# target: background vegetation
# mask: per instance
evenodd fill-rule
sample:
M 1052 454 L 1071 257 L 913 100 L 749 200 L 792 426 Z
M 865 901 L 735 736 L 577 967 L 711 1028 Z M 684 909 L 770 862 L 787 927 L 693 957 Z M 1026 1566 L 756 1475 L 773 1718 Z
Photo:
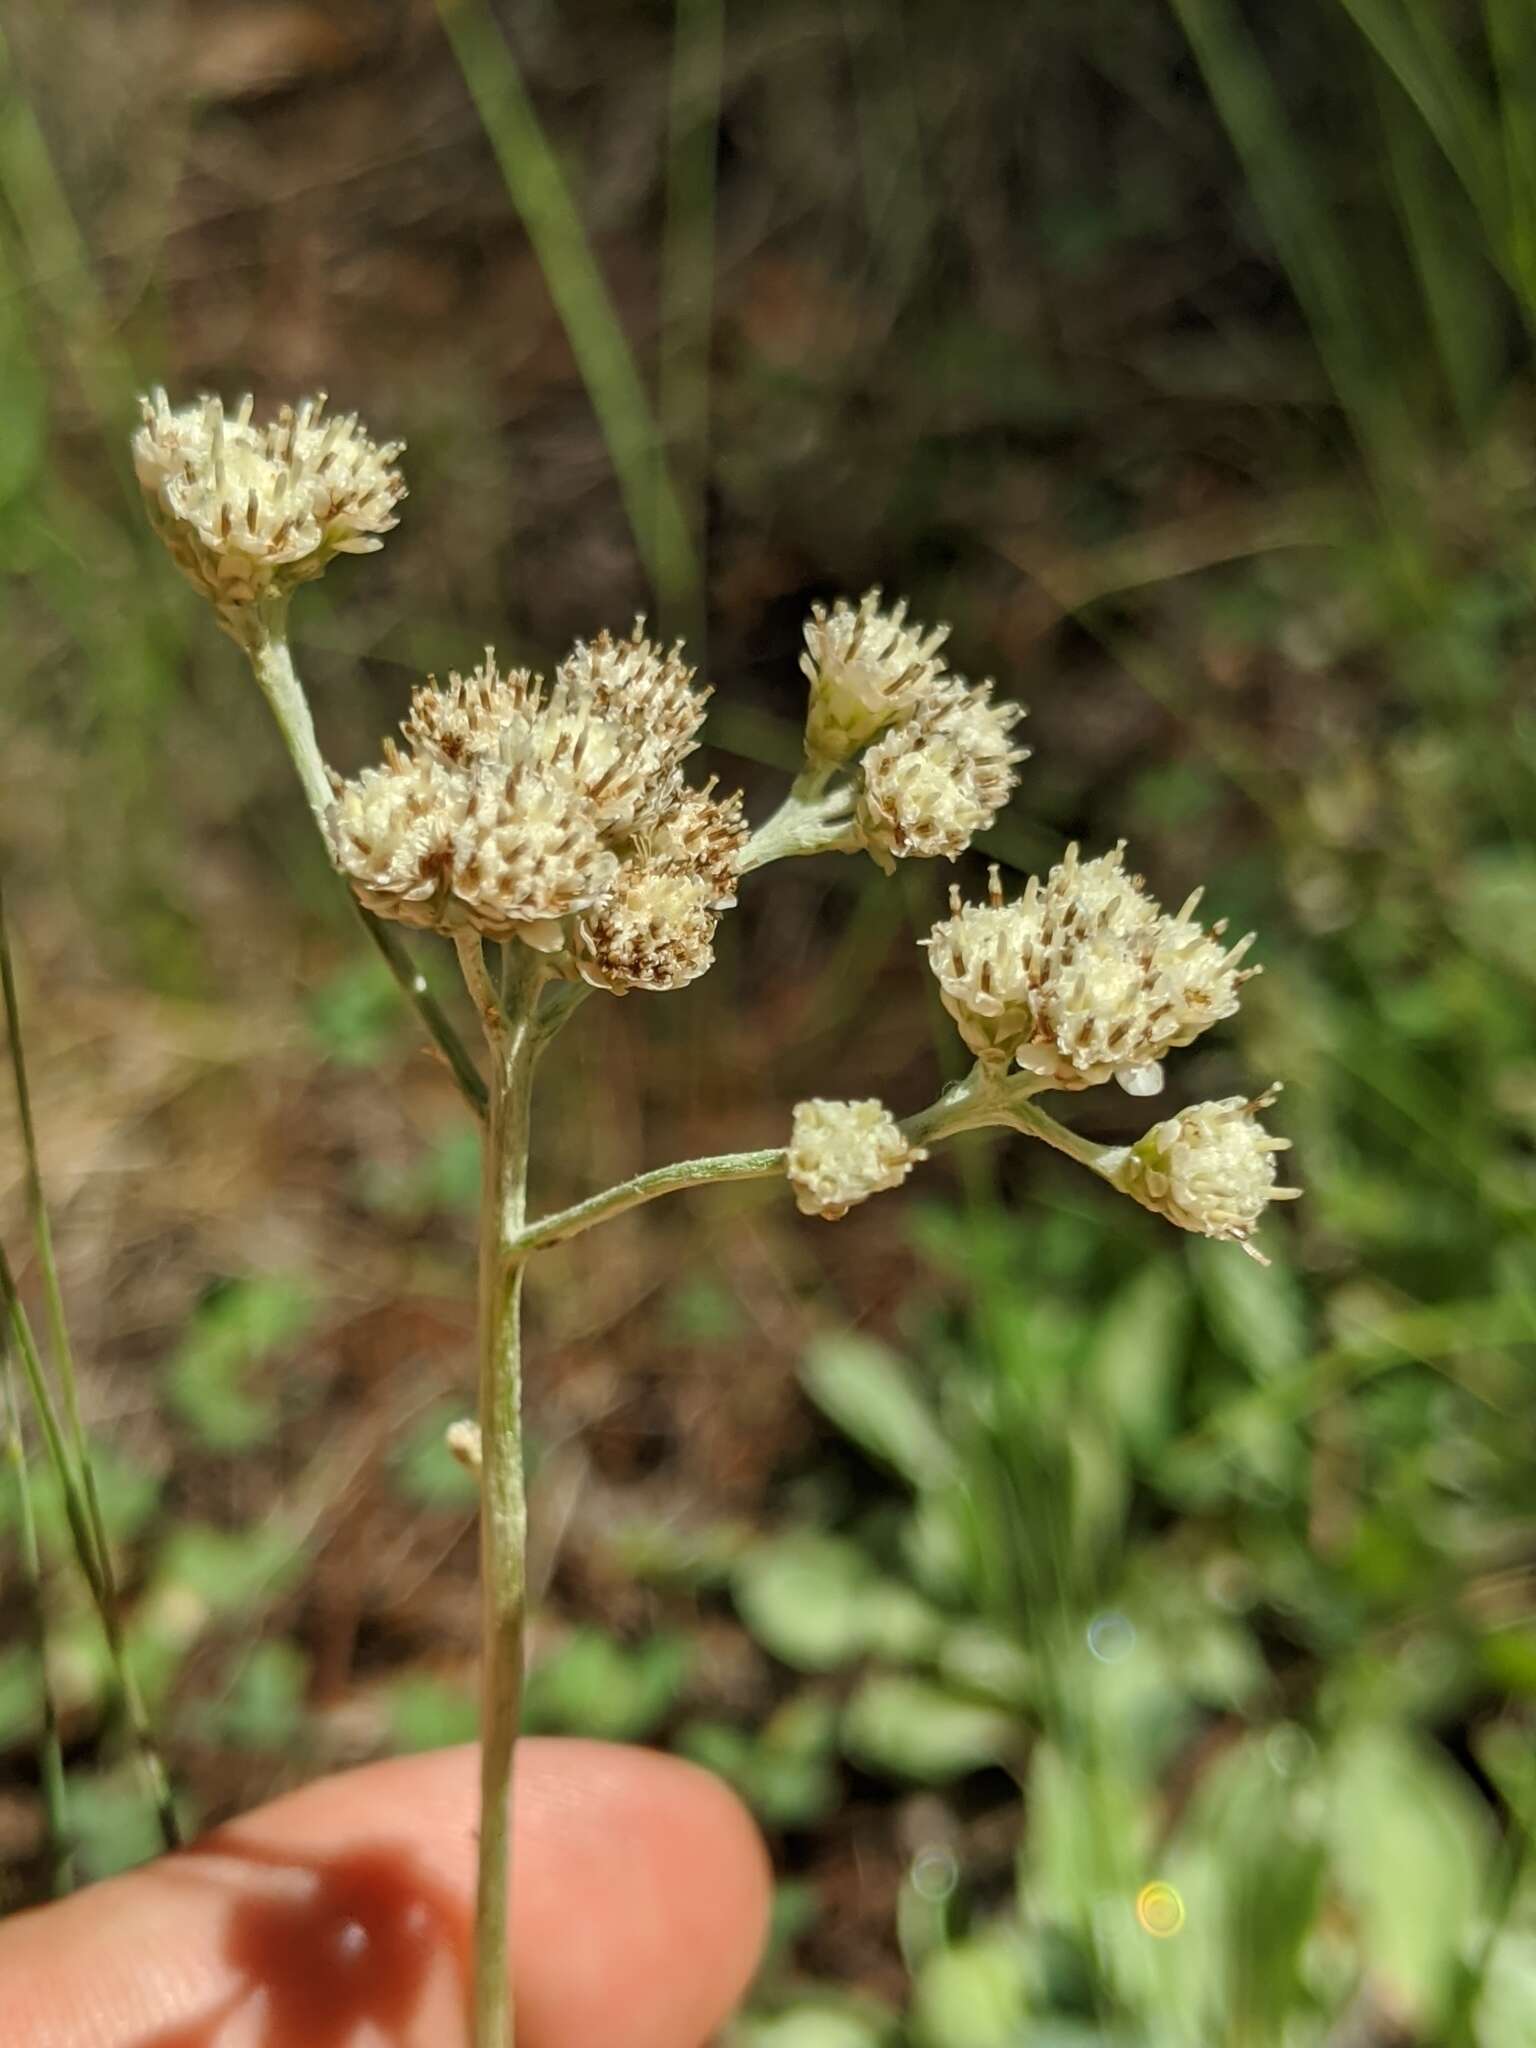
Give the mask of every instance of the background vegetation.
M 752 1189 L 666 1205 L 612 1226 L 599 1262 L 550 1253 L 533 1283 L 538 1724 L 671 1744 L 731 1777 L 772 1830 L 783 1874 L 779 1940 L 741 2041 L 762 2048 L 1536 2043 L 1536 1579 L 1536 1040 L 1533 327 L 1536 322 L 1536 17 L 1518 0 L 978 4 L 540 0 L 114 8 L 90 1 L 11 19 L 0 121 L 0 543 L 8 568 L 0 833 L 56 1230 L 133 1644 L 190 1818 L 208 1821 L 326 1768 L 474 1731 L 472 1501 L 440 1431 L 467 1404 L 473 1133 L 335 898 L 262 705 L 142 527 L 124 445 L 143 383 L 281 396 L 318 385 L 412 445 L 400 532 L 302 601 L 298 640 L 328 752 L 350 769 L 399 714 L 410 677 L 499 650 L 538 662 L 640 608 L 688 635 L 716 683 L 715 763 L 760 809 L 796 746 L 798 624 L 810 598 L 882 580 L 953 623 L 957 660 L 1029 702 L 1035 759 L 988 853 L 1020 869 L 1122 835 L 1165 900 L 1200 882 L 1262 949 L 1242 1024 L 1175 1068 L 1187 1100 L 1278 1077 L 1306 1200 L 1268 1232 L 1273 1268 L 1179 1238 L 1054 1160 L 982 1140 L 831 1231 Z M 946 877 L 839 861 L 749 891 L 710 979 L 670 1001 L 590 1005 L 564 1043 L 535 1169 L 550 1205 L 665 1155 L 774 1141 L 799 1095 L 873 1092 L 911 1108 L 957 1054 L 914 955 Z M 147 1854 L 154 1840 L 52 1493 L 34 1465 L 41 1568 L 29 1573 L 15 1475 L 0 1483 L 0 1849 L 7 1905 L 44 1891 L 39 1601 L 84 1873 Z M 0 1124 L 0 1218 L 28 1290 L 19 1147 Z M 1081 1113 L 1108 1137 L 1138 1129 L 1143 1107 L 1102 1092 Z

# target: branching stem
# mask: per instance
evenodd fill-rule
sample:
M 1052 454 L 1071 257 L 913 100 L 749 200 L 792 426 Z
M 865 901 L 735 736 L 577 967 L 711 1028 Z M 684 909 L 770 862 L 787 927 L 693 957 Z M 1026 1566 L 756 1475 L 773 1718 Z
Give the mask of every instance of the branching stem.
M 901 1122 L 902 1133 L 915 1145 L 929 1145 L 968 1131 L 1002 1124 L 1038 1138 L 1098 1171 L 1103 1149 L 1081 1139 L 1034 1106 L 1030 1098 L 1044 1087 L 1038 1077 L 1026 1074 L 998 1076 L 979 1065 L 930 1105 Z M 521 1229 L 513 1248 L 522 1256 L 566 1241 L 605 1221 L 666 1195 L 714 1183 L 775 1178 L 787 1172 L 787 1149 L 781 1147 L 702 1157 L 651 1169 Z

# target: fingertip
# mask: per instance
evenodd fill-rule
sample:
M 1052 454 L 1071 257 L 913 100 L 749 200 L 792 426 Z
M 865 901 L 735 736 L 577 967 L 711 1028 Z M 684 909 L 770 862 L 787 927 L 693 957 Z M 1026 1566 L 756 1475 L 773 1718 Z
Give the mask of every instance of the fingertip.
M 737 2004 L 762 1957 L 771 1900 L 771 1872 L 761 1835 L 738 1798 L 718 1779 L 695 1765 L 667 1755 L 580 1741 L 549 1740 L 526 1746 L 516 1821 L 521 1872 L 514 1895 L 514 1962 L 527 2034 L 536 2048 L 672 2048 L 706 2039 Z

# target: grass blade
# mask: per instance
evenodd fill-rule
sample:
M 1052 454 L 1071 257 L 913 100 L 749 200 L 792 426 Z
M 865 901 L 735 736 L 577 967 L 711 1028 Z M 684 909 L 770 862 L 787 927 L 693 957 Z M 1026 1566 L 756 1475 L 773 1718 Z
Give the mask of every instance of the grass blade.
M 1395 453 L 1406 444 L 1403 395 L 1397 379 L 1382 370 L 1393 359 L 1389 336 L 1381 331 L 1358 267 L 1336 232 L 1333 215 L 1294 142 L 1259 48 L 1230 0 L 1170 0 L 1205 78 L 1218 112 L 1245 169 L 1253 196 L 1313 333 L 1315 344 L 1362 450 L 1378 471 L 1391 470 Z
M 77 1550 L 99 1612 L 126 1717 L 153 1799 L 166 1848 L 179 1847 L 181 1835 L 168 1778 L 126 1650 L 119 1588 L 79 1404 L 77 1370 L 64 1309 L 40 1167 L 22 1035 L 20 1011 L 3 891 L 0 881 L 0 978 L 11 1068 L 19 1111 L 28 1201 L 38 1261 L 43 1275 L 55 1367 L 64 1395 L 64 1431 L 48 1398 L 41 1360 L 7 1261 L 0 1282 L 67 1503 Z
M 669 122 L 665 231 L 662 253 L 658 408 L 661 442 L 673 465 L 689 537 L 702 563 L 709 436 L 709 362 L 713 304 L 716 163 L 724 23 L 723 0 L 676 0 Z M 674 622 L 689 637 L 702 661 L 702 588 L 695 582 L 695 615 Z
M 511 201 L 528 235 L 603 432 L 636 543 L 663 612 L 673 616 L 696 602 L 700 574 L 683 509 L 669 473 L 656 422 L 633 354 L 599 270 L 565 175 L 537 116 L 511 48 L 483 0 L 438 0 L 439 15 L 501 170 Z
M 6 1453 L 15 1479 L 23 1570 L 34 1605 L 35 1639 L 41 1677 L 43 1722 L 40 1744 L 39 1772 L 48 1826 L 50 1854 L 50 1888 L 55 1897 L 74 1889 L 74 1860 L 68 1820 L 68 1798 L 57 1709 L 47 1662 L 47 1628 L 41 1560 L 31 1488 L 29 1465 L 21 1428 L 10 1343 L 0 1329 L 0 1376 L 4 1383 L 4 1424 Z

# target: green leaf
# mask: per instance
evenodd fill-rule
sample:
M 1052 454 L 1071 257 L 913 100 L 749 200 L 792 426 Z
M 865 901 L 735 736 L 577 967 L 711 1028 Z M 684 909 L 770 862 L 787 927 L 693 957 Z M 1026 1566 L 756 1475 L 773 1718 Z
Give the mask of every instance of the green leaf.
M 1490 1823 L 1467 1782 L 1436 1754 L 1397 1729 L 1365 1725 L 1345 1734 L 1336 1746 L 1330 1765 L 1329 1825 L 1337 1878 L 1355 1913 L 1366 1964 L 1424 2032 L 1431 2035 L 1474 1926 L 1490 1861 Z
M 182 1342 L 164 1368 L 170 1404 L 207 1449 L 232 1454 L 267 1440 L 275 1429 L 279 1413 L 276 1392 L 264 1386 L 258 1393 L 250 1383 L 255 1371 L 275 1353 L 292 1345 L 312 1323 L 316 1309 L 309 1285 L 292 1276 L 268 1276 L 230 1282 L 201 1306 Z
M 787 1734 L 776 1732 L 775 1724 L 784 1721 L 782 1712 L 761 1737 L 721 1721 L 694 1721 L 680 1730 L 673 1746 L 677 1752 L 711 1770 L 731 1784 L 765 1823 L 774 1828 L 804 1828 L 823 1818 L 835 1803 L 839 1778 L 823 1742 L 807 1746 L 792 1728 Z
M 187 1521 L 170 1531 L 156 1561 L 154 1576 L 156 1592 L 170 1587 L 178 1596 L 194 1595 L 213 1616 L 237 1616 L 274 1598 L 293 1583 L 304 1567 L 304 1549 L 283 1529 L 264 1524 L 233 1531 Z
M 852 1332 L 829 1333 L 813 1342 L 801 1365 L 801 1379 L 812 1399 L 851 1439 L 920 1489 L 943 1481 L 954 1471 L 954 1454 L 902 1361 L 882 1344 Z
M 617 1741 L 638 1741 L 652 1735 L 678 1702 L 692 1662 L 692 1646 L 683 1636 L 658 1635 L 635 1649 L 626 1648 L 598 1628 L 580 1629 L 531 1671 L 526 1684 L 525 1719 L 530 1727 L 592 1736 Z
M 846 1754 L 865 1767 L 923 1784 L 946 1784 L 973 1771 L 1004 1760 L 1019 1744 L 1020 1728 L 1013 1716 L 965 1698 L 930 1680 L 898 1673 L 876 1673 L 864 1679 L 843 1712 L 842 1737 Z
M 159 1478 L 127 1452 L 95 1437 L 88 1439 L 88 1455 L 103 1516 L 114 1545 L 128 1545 L 141 1535 L 158 1510 L 161 1490 Z M 50 1556 L 73 1556 L 73 1548 L 61 1493 L 53 1467 L 38 1459 L 32 1473 L 33 1503 L 41 1545 Z M 16 1502 L 8 1471 L 0 1483 L 0 1530 L 15 1527 Z
M 0 1651 L 0 1751 L 35 1741 L 42 1724 L 42 1667 L 36 1651 L 22 1643 Z
M 768 1651 L 797 1669 L 826 1672 L 855 1660 L 865 1649 L 868 1619 L 865 1603 L 874 1581 L 873 1570 L 860 1548 L 843 1539 L 804 1530 L 772 1540 L 748 1552 L 738 1563 L 731 1579 L 736 1605 L 747 1628 Z
M 231 1687 L 219 1700 L 203 1704 L 194 1718 L 203 1737 L 242 1750 L 274 1751 L 291 1747 L 304 1722 L 304 1698 L 308 1675 L 308 1659 L 296 1645 L 279 1640 L 256 1643 L 240 1662 Z
M 136 1766 L 107 1773 L 71 1772 L 68 1779 L 67 1806 L 80 1876 L 86 1880 L 100 1880 L 153 1859 L 162 1846 L 154 1809 Z
M 1305 1311 L 1293 1277 L 1278 1261 L 1265 1268 L 1231 1244 L 1214 1241 L 1195 1243 L 1189 1249 L 1190 1262 L 1211 1328 L 1229 1357 L 1244 1365 L 1259 1379 L 1267 1379 L 1299 1365 L 1308 1353 Z
M 1026 2035 L 1029 1976 L 1025 1951 L 1018 1937 L 1000 1932 L 983 1934 L 934 1952 L 920 1967 L 914 1988 L 914 2035 L 921 2048 L 1017 2048 Z
M 1183 1271 L 1175 1259 L 1155 1258 L 1114 1295 L 1097 1323 L 1084 1375 L 1097 1413 L 1112 1420 L 1125 1443 L 1141 1458 L 1150 1458 L 1166 1440 L 1173 1426 L 1175 1382 L 1184 1356 L 1190 1321 L 1188 1292 Z
M 835 1992 L 798 2001 L 771 2014 L 747 2016 L 737 2021 L 726 2037 L 726 2048 L 896 2048 L 897 2028 L 893 2017 L 870 2002 L 840 1999 Z
M 390 973 L 371 949 L 327 979 L 310 993 L 304 1005 L 309 1028 L 322 1051 L 339 1065 L 363 1069 L 378 1064 L 400 1031 L 400 994 Z
M 472 1689 L 420 1672 L 411 1672 L 391 1681 L 384 1693 L 394 1748 L 408 1752 L 423 1752 L 474 1740 L 478 1730 L 478 1704 Z
M 1523 1930 L 1508 1930 L 1499 1938 L 1488 1961 L 1476 2010 L 1476 2037 L 1479 2048 L 1536 2048 L 1536 1934 Z

